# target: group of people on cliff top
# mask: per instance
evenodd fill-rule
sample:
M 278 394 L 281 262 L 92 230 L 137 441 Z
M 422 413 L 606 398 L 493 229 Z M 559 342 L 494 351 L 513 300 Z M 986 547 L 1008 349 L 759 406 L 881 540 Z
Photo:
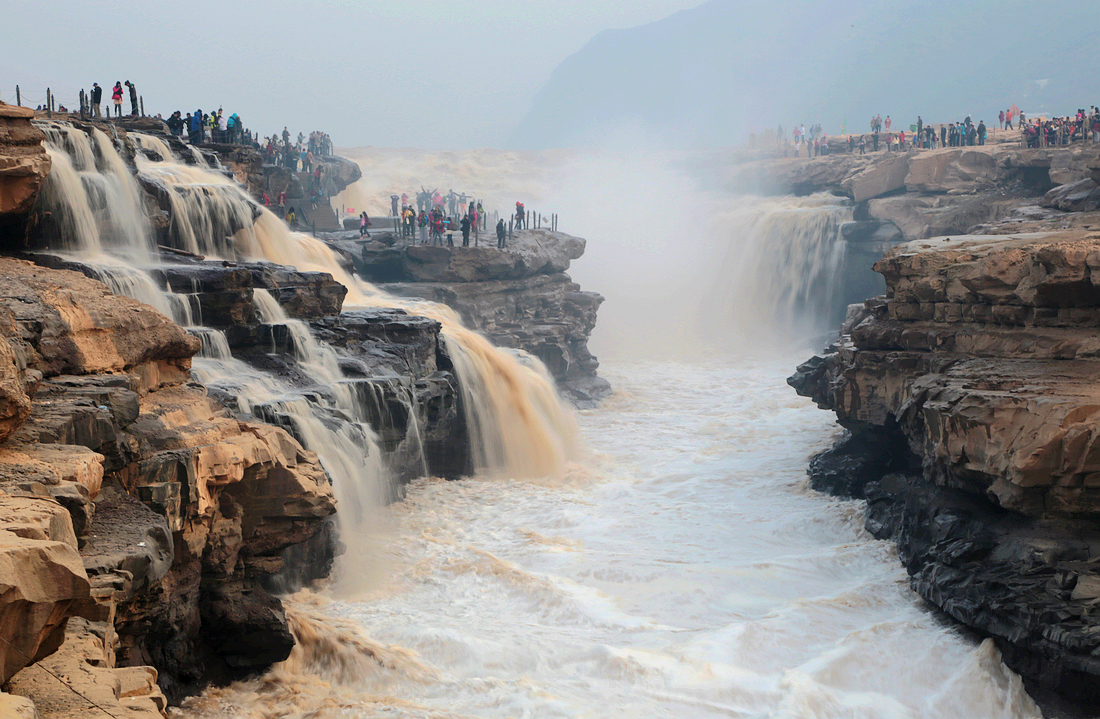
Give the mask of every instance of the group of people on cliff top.
M 487 217 L 481 202 L 452 190 L 445 196 L 437 191 L 428 192 L 423 189 L 418 193 L 416 206 L 409 202 L 409 194 L 391 195 L 391 208 L 395 217 L 399 218 L 402 236 L 416 239 L 418 231 L 420 243 L 427 244 L 430 238 L 432 244 L 443 245 L 443 233 L 447 230 L 461 229 L 463 236 L 463 246 L 469 246 L 469 234 L 473 231 L 477 247 L 480 230 L 486 229 Z M 454 243 L 448 234 L 448 244 Z M 455 220 L 456 215 L 462 219 Z
M 186 131 L 191 144 L 215 143 L 253 145 L 254 141 L 253 134 L 245 129 L 238 113 L 224 114 L 224 109 L 220 108 L 215 112 L 205 114 L 200 108 L 183 116 L 178 109 L 165 121 L 171 133 L 181 138 Z
M 280 136 L 275 134 L 264 138 L 260 148 L 264 154 L 267 164 L 272 164 L 296 171 L 313 172 L 315 160 L 320 157 L 331 157 L 333 153 L 331 137 L 326 133 L 319 131 L 312 131 L 307 138 L 303 133 L 299 132 L 296 141 L 292 144 L 289 130 L 285 126 Z
M 1027 124 L 1020 122 L 1026 144 L 1030 148 L 1049 146 L 1069 145 L 1075 142 L 1085 142 L 1100 143 L 1100 108 L 1091 105 L 1089 110 L 1080 109 L 1072 116 L 1058 117 L 1048 120 L 1037 119 Z
M 139 115 L 139 103 L 136 86 L 128 80 L 124 82 L 116 81 L 112 89 L 111 98 L 115 112 L 115 117 L 122 117 L 123 98 L 128 93 L 122 87 L 127 87 L 131 109 L 129 114 L 133 116 Z M 93 118 L 102 117 L 101 107 L 103 96 L 103 89 L 98 83 L 94 83 L 88 94 L 88 114 Z M 66 112 L 65 106 L 60 106 L 57 111 Z M 108 117 L 112 116 L 108 109 Z
M 430 191 L 423 187 L 413 198 L 407 193 L 390 195 L 392 217 L 398 218 L 401 236 L 425 244 L 454 246 L 452 234 L 456 229 L 462 232 L 462 246 L 469 246 L 471 232 L 474 237 L 474 247 L 479 246 L 480 232 L 488 230 L 488 216 L 481 202 L 466 194 L 449 190 L 445 194 L 437 189 Z M 523 203 L 517 201 L 513 228 L 518 229 L 526 227 L 527 214 Z M 506 246 L 508 228 L 503 217 L 496 222 L 497 246 L 501 248 Z M 369 236 L 370 219 L 365 211 L 359 214 L 360 226 L 360 236 Z
M 985 146 L 988 138 L 988 128 L 983 119 L 975 123 L 969 115 L 964 120 L 943 123 L 936 127 L 925 124 L 922 117 L 918 116 L 916 124 L 907 131 L 903 129 L 892 131 L 893 122 L 890 116 L 875 115 L 870 122 L 871 135 L 849 135 L 846 142 L 831 142 L 819 125 L 813 125 L 808 132 L 804 125 L 796 125 L 792 132 L 793 142 L 787 140 L 781 124 L 775 133 L 776 143 L 782 147 L 784 157 L 789 157 L 792 150 L 796 158 L 800 156 L 804 146 L 807 159 L 828 155 L 839 147 L 850 153 L 878 152 L 882 143 L 886 151 L 904 152 L 910 149 L 935 149 L 943 147 Z M 1087 110 L 1079 109 L 1074 115 L 1028 121 L 1024 113 L 1014 107 L 998 113 L 998 129 L 1011 130 L 1019 128 L 1028 147 L 1043 147 L 1053 145 L 1066 145 L 1079 141 L 1100 142 L 1100 107 L 1092 106 Z M 749 143 L 754 145 L 755 137 L 753 133 Z

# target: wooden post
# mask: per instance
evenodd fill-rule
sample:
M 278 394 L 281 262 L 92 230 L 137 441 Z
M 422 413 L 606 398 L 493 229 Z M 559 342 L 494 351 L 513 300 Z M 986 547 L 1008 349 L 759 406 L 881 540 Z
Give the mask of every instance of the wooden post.
M 513 220 L 509 218 L 508 229 L 508 239 L 510 243 L 512 239 L 513 225 Z
M 85 93 L 83 89 L 81 89 L 79 94 L 80 112 L 81 120 L 85 119 Z
M 144 107 L 143 96 L 139 96 L 140 108 L 140 113 L 143 118 L 145 116 Z
M 46 99 L 47 116 L 49 117 L 53 116 L 51 111 L 52 107 L 51 96 L 51 92 L 49 88 L 47 88 Z
M 21 106 L 21 93 L 20 88 L 17 84 L 16 88 L 17 104 L 17 106 Z

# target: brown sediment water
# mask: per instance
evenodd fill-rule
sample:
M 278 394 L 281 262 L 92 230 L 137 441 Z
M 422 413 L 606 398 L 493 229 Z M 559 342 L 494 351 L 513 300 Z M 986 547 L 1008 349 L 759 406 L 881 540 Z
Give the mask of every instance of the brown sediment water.
M 334 718 L 355 717 L 843 717 L 955 719 L 966 716 L 1031 719 L 1040 713 L 990 642 L 975 642 L 929 614 L 912 592 L 892 547 L 863 533 L 861 503 L 821 497 L 805 486 L 805 462 L 836 437 L 829 418 L 785 387 L 792 355 L 771 351 L 756 329 L 802 315 L 836 267 L 836 226 L 848 210 L 823 198 L 733 199 L 713 219 L 729 231 L 716 246 L 683 243 L 678 254 L 647 258 L 637 231 L 623 234 L 638 256 L 612 255 L 622 274 L 649 295 L 635 327 L 650 345 L 670 333 L 667 316 L 706 320 L 696 330 L 733 339 L 715 353 L 653 359 L 639 352 L 603 366 L 617 393 L 600 408 L 575 414 L 564 408 L 537 362 L 497 348 L 465 327 L 447 307 L 386 296 L 343 271 L 330 249 L 259 209 L 232 182 L 206 169 L 141 159 L 142 177 L 175 194 L 189 227 L 177 227 L 179 240 L 210 256 L 263 259 L 331 273 L 349 288 L 347 306 L 395 306 L 438 319 L 461 380 L 480 474 L 460 481 L 416 480 L 402 502 L 372 511 L 383 528 L 337 569 L 352 580 L 350 591 L 289 597 L 286 612 L 299 643 L 290 658 L 261 677 L 206 692 L 172 711 L 176 717 Z M 265 407 L 294 423 L 307 445 L 317 450 L 341 492 L 384 480 L 384 470 L 371 470 L 370 428 L 351 420 L 333 432 L 294 389 L 227 356 L 227 347 L 209 334 L 205 356 L 195 361 L 196 376 L 235 392 L 243 410 Z M 94 194 L 98 181 L 78 173 L 113 173 L 90 139 L 93 171 L 83 150 L 61 147 L 73 175 L 58 183 L 77 218 L 82 200 L 99 236 L 74 224 L 72 248 L 87 258 L 119 246 L 116 234 L 104 243 L 102 202 L 125 209 L 125 192 Z M 338 366 L 261 296 L 265 319 L 292 328 L 300 357 L 329 385 L 340 385 Z M 330 410 L 351 401 L 336 389 L 321 398 Z M 356 518 L 354 494 L 339 497 L 345 514 Z M 655 275 L 630 273 L 651 260 Z M 738 312 L 755 321 L 738 326 Z

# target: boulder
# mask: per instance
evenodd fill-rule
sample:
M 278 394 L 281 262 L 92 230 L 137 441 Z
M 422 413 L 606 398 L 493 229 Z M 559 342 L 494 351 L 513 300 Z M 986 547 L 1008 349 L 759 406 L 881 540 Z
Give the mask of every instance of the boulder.
M 845 179 L 844 185 L 854 201 L 858 203 L 892 193 L 902 189 L 906 186 L 906 178 L 909 172 L 909 155 L 889 155 L 882 159 L 878 160 L 861 172 Z
M 909 160 L 909 172 L 904 181 L 908 190 L 931 194 L 940 194 L 954 191 L 971 192 L 978 188 L 995 184 L 1004 172 L 990 152 L 974 149 L 945 148 L 939 150 L 914 154 Z
M 35 113 L 28 108 L 16 107 L 0 102 L 0 215 L 25 213 L 29 212 L 50 171 L 51 161 L 43 145 L 46 136 L 31 123 Z
M 1040 201 L 1040 206 L 1054 208 L 1068 212 L 1089 212 L 1100 210 L 1100 185 L 1090 177 L 1056 187 L 1049 191 Z
M 68 513 L 61 505 L 46 497 L 0 494 L 0 632 L 6 639 L 0 647 L 0 682 L 7 682 L 16 672 L 50 654 L 60 646 L 69 609 L 73 603 L 89 596 L 90 586 L 77 549 L 77 542 Z

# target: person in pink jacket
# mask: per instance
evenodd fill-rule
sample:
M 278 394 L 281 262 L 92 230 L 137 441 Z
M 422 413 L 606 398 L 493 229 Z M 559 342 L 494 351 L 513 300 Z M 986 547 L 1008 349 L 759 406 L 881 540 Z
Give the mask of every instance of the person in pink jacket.
M 123 93 L 122 85 L 120 81 L 116 81 L 112 94 L 112 99 L 116 113 L 116 117 L 121 117 L 121 112 Z

